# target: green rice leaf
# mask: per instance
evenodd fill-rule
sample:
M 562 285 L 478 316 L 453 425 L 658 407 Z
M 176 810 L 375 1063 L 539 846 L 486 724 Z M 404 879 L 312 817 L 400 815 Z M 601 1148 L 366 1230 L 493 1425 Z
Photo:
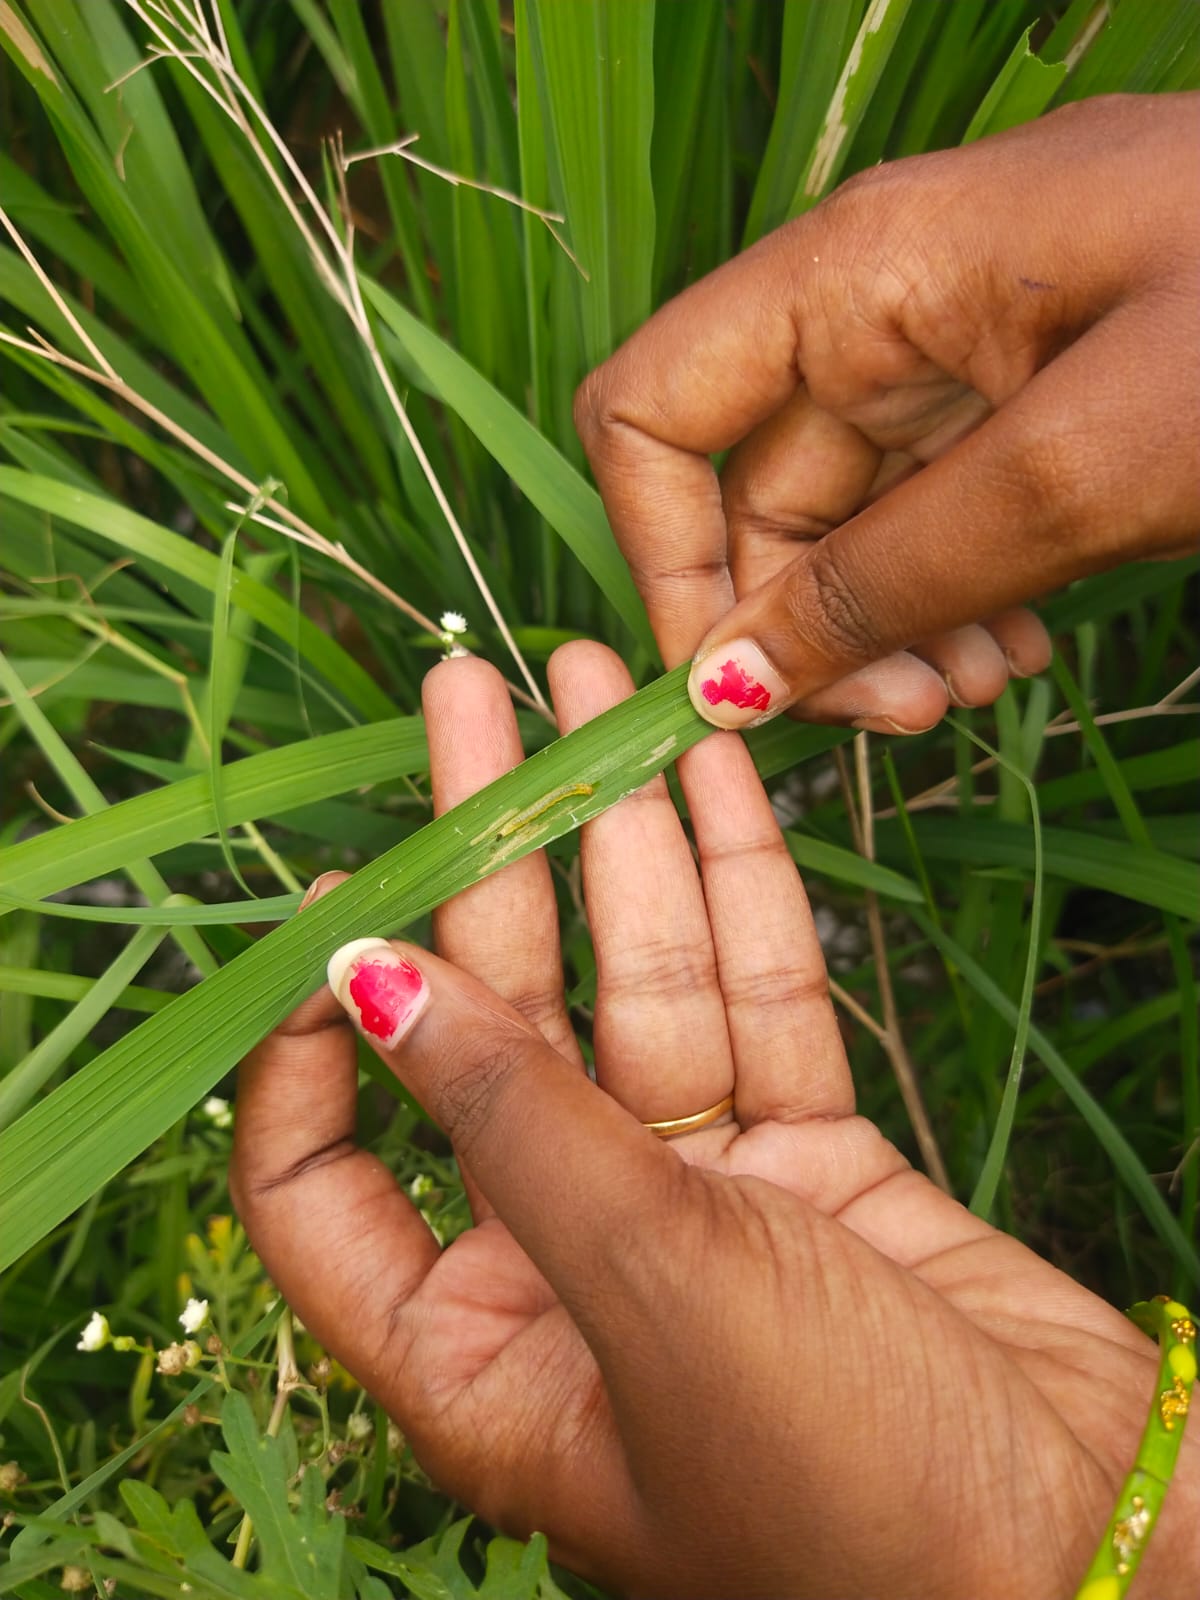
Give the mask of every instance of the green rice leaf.
M 634 791 L 713 730 L 696 713 L 686 695 L 686 664 L 555 743 L 411 836 L 118 1041 L 0 1134 L 0 1271 L 5 1268 L 176 1121 L 316 985 L 329 955 L 349 938 L 394 933 L 471 883 L 567 833 Z
M 407 365 L 414 369 L 422 386 L 453 409 L 571 549 L 638 640 L 651 652 L 655 647 L 642 602 L 610 530 L 598 495 L 523 415 L 460 356 L 378 285 L 363 279 L 363 291 L 397 341 Z

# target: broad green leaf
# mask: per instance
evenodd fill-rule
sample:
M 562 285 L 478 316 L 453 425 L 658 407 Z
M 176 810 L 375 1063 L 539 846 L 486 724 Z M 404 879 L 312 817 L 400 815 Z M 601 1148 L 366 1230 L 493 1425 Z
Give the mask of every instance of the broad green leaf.
M 307 1600 L 338 1600 L 346 1533 L 345 1518 L 327 1513 L 324 1503 L 324 1483 L 319 1471 L 308 1471 L 301 1480 L 298 1506 L 293 1509 L 289 1501 L 288 1476 L 281 1441 L 258 1432 L 248 1400 L 237 1389 L 226 1394 L 221 1410 L 222 1430 L 228 1452 L 213 1451 L 211 1466 L 250 1517 L 261 1551 L 261 1569 L 267 1577 L 288 1585 Z

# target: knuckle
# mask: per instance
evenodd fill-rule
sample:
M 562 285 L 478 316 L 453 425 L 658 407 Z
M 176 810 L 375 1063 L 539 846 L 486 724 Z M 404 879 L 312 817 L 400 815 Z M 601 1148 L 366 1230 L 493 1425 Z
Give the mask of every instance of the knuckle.
M 437 1117 L 462 1159 L 469 1161 L 471 1150 L 494 1115 L 501 1096 L 519 1073 L 528 1043 L 527 1037 L 514 1028 L 494 1028 L 487 1033 L 470 1032 L 459 1041 L 455 1053 L 444 1061 L 437 1093 Z
M 870 605 L 845 567 L 835 540 L 826 540 L 816 545 L 807 566 L 807 581 L 789 584 L 785 590 L 785 610 L 794 629 L 802 638 L 816 643 L 821 653 L 841 662 L 870 661 L 885 652 L 886 644 Z

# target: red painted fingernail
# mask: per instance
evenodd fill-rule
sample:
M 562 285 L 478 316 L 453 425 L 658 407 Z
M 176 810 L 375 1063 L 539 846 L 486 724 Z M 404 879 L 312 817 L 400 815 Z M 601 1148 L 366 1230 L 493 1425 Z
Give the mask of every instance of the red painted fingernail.
M 782 709 L 787 693 L 787 686 L 757 644 L 748 639 L 739 639 L 706 654 L 693 665 L 688 682 L 689 695 L 696 710 L 709 722 L 722 728 L 743 728 L 756 725 Z
M 327 969 L 328 983 L 334 995 L 363 1033 L 375 1040 L 385 1049 L 392 1049 L 406 1034 L 429 999 L 429 990 L 420 970 L 382 939 L 369 938 L 353 941 L 343 946 L 330 957 Z

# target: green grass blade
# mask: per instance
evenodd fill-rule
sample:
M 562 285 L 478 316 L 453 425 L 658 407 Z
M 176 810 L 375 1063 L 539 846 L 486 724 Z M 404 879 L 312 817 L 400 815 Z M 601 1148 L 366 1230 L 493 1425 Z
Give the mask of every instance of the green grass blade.
M 166 573 L 179 575 L 211 592 L 215 590 L 219 572 L 219 558 L 109 499 L 80 492 L 38 476 L 0 465 L 0 501 L 8 497 L 81 527 Z M 230 589 L 232 601 L 289 645 L 299 638 L 308 661 L 366 717 L 382 718 L 394 714 L 395 707 L 360 665 L 326 633 L 291 607 L 284 597 L 244 573 L 236 573 Z
M 905 903 L 921 903 L 922 895 L 918 885 L 898 872 L 868 860 L 856 852 L 801 833 L 794 829 L 784 829 L 784 838 L 791 856 L 803 870 L 869 890 Z
M 1192 1284 L 1200 1283 L 1200 1253 L 1181 1228 L 1137 1154 L 1104 1109 L 1086 1089 L 1061 1054 L 1035 1024 L 1029 1028 L 1029 1046 L 1067 1096 L 1106 1153 L 1119 1176 Z M 938 929 L 925 913 L 915 908 L 908 914 L 947 958 L 953 961 L 970 987 L 1011 1026 L 1017 1026 L 1018 1008 L 959 943 Z
M 1186 859 L 1159 849 L 1140 849 L 1095 833 L 1048 826 L 1043 831 L 1046 875 L 1107 891 L 1188 918 L 1200 917 L 1200 874 Z M 1027 872 L 1033 868 L 1034 852 L 1027 826 L 967 817 L 944 818 L 922 815 L 912 818 L 913 831 L 923 854 L 930 860 L 961 862 L 978 868 L 1010 867 Z M 877 826 L 878 853 L 885 858 L 903 857 L 903 834 L 894 820 L 882 820 Z
M 865 0 L 843 0 L 832 6 L 824 0 L 787 0 L 783 13 L 779 87 L 775 113 L 766 150 L 759 167 L 742 241 L 747 246 L 786 220 L 791 201 L 803 179 L 821 124 L 822 116 L 831 99 L 862 18 Z
M 466 361 L 380 287 L 364 279 L 362 289 L 395 339 L 405 360 L 423 387 L 453 409 L 567 544 L 640 643 L 652 652 L 656 649 L 642 602 L 609 528 L 599 496 L 536 428 Z
M 656 9 L 652 0 L 529 0 L 529 12 L 554 169 L 559 177 L 571 245 L 588 279 L 579 286 L 587 362 L 596 366 L 650 314 L 655 225 L 650 153 L 654 113 L 653 40 Z
M 721 61 L 721 32 L 727 24 L 722 0 L 692 0 L 688 5 L 668 4 L 657 8 L 655 23 L 655 108 L 652 149 L 652 167 L 656 221 L 656 233 L 653 278 L 656 304 L 665 297 L 667 283 L 677 276 L 690 248 L 689 221 L 697 210 L 692 177 L 704 122 L 711 118 L 724 86 L 717 71 Z M 714 197 L 708 192 L 704 204 L 711 205 Z
M 97 1057 L 0 1135 L 0 1270 L 6 1268 L 172 1124 L 319 982 L 324 964 L 335 948 L 354 937 L 395 932 L 471 883 L 553 841 L 631 793 L 713 730 L 695 712 L 686 696 L 686 664 L 547 748 L 389 851 L 297 918 L 293 918 Z
M 28 1055 L 0 1080 L 0 1130 L 9 1125 L 113 1006 L 154 952 L 163 938 L 165 930 L 144 927 L 134 933 L 124 948 L 78 1002 L 37 1045 Z
M 1043 904 L 1043 842 L 1040 809 L 1034 784 L 1030 776 L 959 721 L 950 718 L 953 726 L 1017 780 L 1024 791 L 1030 808 L 1033 855 L 1033 879 L 1027 943 L 1027 955 L 1010 1059 L 995 1125 L 969 1207 L 973 1213 L 987 1219 L 992 1213 L 1012 1136 L 1030 1027 L 1035 985 L 1041 952 L 1041 927 Z
M 243 877 L 231 848 L 224 796 L 223 742 L 238 683 L 231 678 L 229 639 L 230 601 L 238 534 L 242 519 L 222 544 L 214 600 L 210 652 L 210 675 L 208 687 L 208 766 L 215 830 L 227 870 L 249 898 L 253 893 Z M 254 509 L 262 502 L 256 497 Z
M 99 980 L 38 968 L 0 964 L 0 992 L 24 996 L 74 1002 L 84 999 Z M 129 985 L 113 997 L 110 1003 L 112 1007 L 147 1014 L 160 1010 L 175 997 L 170 993 L 137 985 Z
M 902 28 L 912 0 L 871 0 L 854 42 L 844 64 L 788 210 L 789 219 L 807 211 L 838 182 L 855 133 L 862 120 Z
M 984 136 L 999 132 L 1035 118 L 1047 108 L 1067 74 L 1066 63 L 1043 61 L 1029 48 L 1030 28 L 1022 36 L 971 121 L 962 142 L 966 144 Z
M 227 902 L 163 904 L 149 907 L 120 907 L 48 901 L 27 901 L 0 888 L 0 910 L 6 906 L 25 911 L 34 911 L 64 920 L 151 928 L 185 926 L 217 926 L 282 922 L 296 912 L 301 896 L 297 893 Z
M 1118 5 L 1065 84 L 1059 98 L 1060 103 L 1099 94 L 1117 92 L 1142 93 L 1168 86 L 1178 90 L 1200 87 L 1200 11 L 1191 0 L 1146 0 Z
M 107 801 L 50 722 L 4 654 L 0 651 L 0 688 L 10 699 L 29 732 L 82 812 L 101 813 L 107 809 Z M 131 881 L 151 903 L 161 903 L 171 894 L 168 886 L 151 862 L 126 857 L 122 866 Z M 203 939 L 185 928 L 176 935 L 178 945 L 203 974 L 213 974 L 216 965 Z
M 19 897 L 38 899 L 114 870 L 132 857 L 154 855 L 212 832 L 216 824 L 207 774 L 200 774 L 115 804 L 98 814 L 74 820 L 67 830 L 54 830 L 0 849 L 0 888 Z M 259 817 L 268 817 L 361 787 L 428 770 L 428 754 L 422 718 L 412 717 L 345 730 L 289 745 L 226 765 L 223 777 L 226 814 L 231 826 Z

